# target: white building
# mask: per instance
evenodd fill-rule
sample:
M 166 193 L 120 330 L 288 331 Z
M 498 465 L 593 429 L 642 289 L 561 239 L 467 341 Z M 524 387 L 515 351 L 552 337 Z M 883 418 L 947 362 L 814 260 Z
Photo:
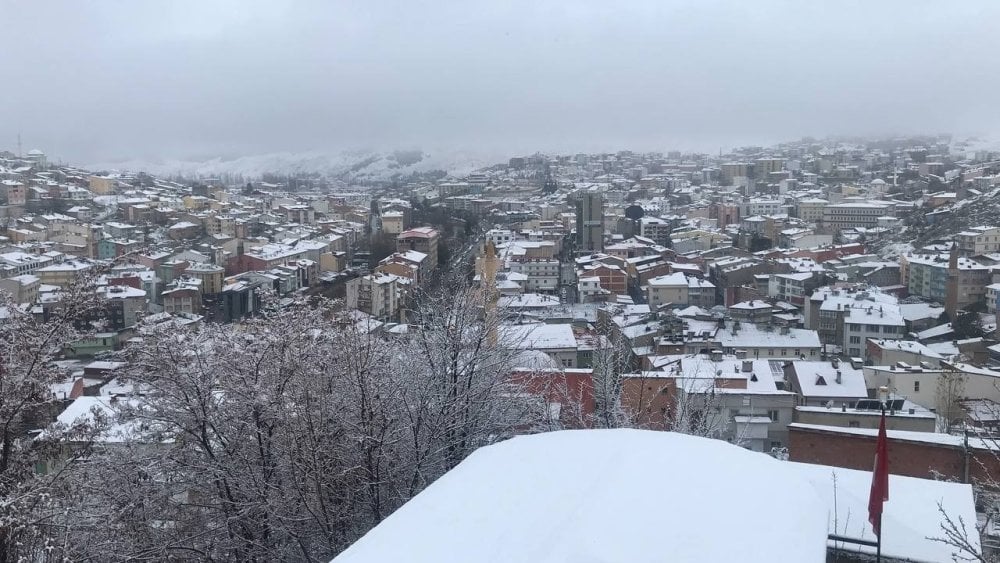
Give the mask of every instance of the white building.
M 784 327 L 774 329 L 760 328 L 753 324 L 741 323 L 739 327 L 733 322 L 730 327 L 718 329 L 714 339 L 725 354 L 746 353 L 746 357 L 752 359 L 798 359 L 802 358 L 813 359 L 819 358 L 821 346 L 817 331 Z
M 860 307 L 852 305 L 845 309 L 843 315 L 844 336 L 843 349 L 849 357 L 868 358 L 867 339 L 899 340 L 905 336 L 906 324 L 899 310 L 898 306 L 866 304 Z
M 959 233 L 955 237 L 959 250 L 969 255 L 977 255 L 991 253 L 1000 252 L 1000 227 L 984 226 L 978 226 Z
M 499 329 L 499 338 L 501 343 L 511 349 L 525 351 L 540 351 L 546 354 L 560 366 L 568 368 L 577 367 L 578 344 L 570 324 L 525 324 L 523 325 L 506 325 Z

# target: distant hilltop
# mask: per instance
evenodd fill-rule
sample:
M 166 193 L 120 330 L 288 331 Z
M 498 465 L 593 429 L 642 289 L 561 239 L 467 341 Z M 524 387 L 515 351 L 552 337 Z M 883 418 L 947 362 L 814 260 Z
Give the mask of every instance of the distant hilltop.
M 505 156 L 469 151 L 445 151 L 397 150 L 393 151 L 358 151 L 330 152 L 313 151 L 299 153 L 281 152 L 231 158 L 219 157 L 203 160 L 164 159 L 145 160 L 141 159 L 88 163 L 81 166 L 91 170 L 116 170 L 126 172 L 145 172 L 159 176 L 182 176 L 190 178 L 215 177 L 231 174 L 253 179 L 269 174 L 284 175 L 316 173 L 328 176 L 342 176 L 358 179 L 385 180 L 395 176 L 439 170 L 455 175 L 463 175 L 505 160 Z

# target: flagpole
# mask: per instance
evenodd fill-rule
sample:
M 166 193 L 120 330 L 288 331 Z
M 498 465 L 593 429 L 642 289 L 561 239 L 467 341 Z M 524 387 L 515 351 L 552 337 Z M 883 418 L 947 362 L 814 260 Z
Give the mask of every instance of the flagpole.
M 877 539 L 876 552 L 876 563 L 881 563 L 881 546 L 882 524 L 882 515 L 883 511 L 880 510 L 878 516 L 878 523 L 879 533 L 875 535 Z M 884 400 L 881 404 L 881 417 L 882 419 L 881 424 L 884 425 L 885 413 L 885 404 Z
M 877 535 L 876 556 L 876 563 L 881 563 L 881 533 Z M 881 530 L 882 518 L 881 513 L 879 516 L 879 527 Z

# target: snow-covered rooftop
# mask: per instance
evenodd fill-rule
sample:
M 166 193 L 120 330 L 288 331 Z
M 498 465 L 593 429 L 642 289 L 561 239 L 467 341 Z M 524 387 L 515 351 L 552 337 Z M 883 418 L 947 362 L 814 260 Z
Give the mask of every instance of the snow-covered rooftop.
M 787 333 L 777 330 L 768 331 L 759 329 L 756 325 L 745 323 L 735 333 L 730 329 L 719 329 L 716 335 L 716 339 L 723 348 L 758 348 L 765 347 L 779 349 L 788 349 L 785 355 L 794 356 L 793 349 L 802 349 L 817 348 L 821 346 L 818 335 L 814 330 L 791 328 L 787 329 Z
M 383 521 L 335 559 L 336 563 L 526 562 L 539 563 L 590 562 L 709 562 L 722 561 L 767 562 L 777 561 L 818 562 L 826 561 L 828 507 L 814 485 L 793 465 L 719 441 L 666 432 L 631 430 L 587 430 L 556 432 L 519 437 L 480 449 Z M 752 507 L 752 518 L 719 519 L 724 507 Z M 646 478 L 655 467 L 655 486 Z
M 912 561 L 953 561 L 954 547 L 929 539 L 943 536 L 941 525 L 944 519 L 938 508 L 939 503 L 944 511 L 957 522 L 961 519 L 975 548 L 979 547 L 979 535 L 975 528 L 976 516 L 971 485 L 915 478 L 889 474 L 889 499 L 884 505 L 882 520 L 882 554 L 885 559 Z M 867 518 L 868 499 L 872 477 L 870 472 L 819 465 L 789 462 L 794 471 L 814 485 L 816 493 L 826 502 L 830 533 L 849 537 L 874 541 L 875 537 Z M 848 551 L 860 551 L 872 556 L 875 548 L 850 544 L 836 544 L 831 541 L 830 545 Z
M 835 368 L 830 361 L 794 361 L 793 365 L 803 397 L 836 398 L 868 398 L 867 387 L 862 369 L 854 369 L 851 364 L 846 362 L 839 362 Z
M 577 348 L 577 343 L 570 324 L 526 324 L 524 325 L 511 325 L 502 327 L 500 331 L 503 340 L 514 349 L 558 349 Z

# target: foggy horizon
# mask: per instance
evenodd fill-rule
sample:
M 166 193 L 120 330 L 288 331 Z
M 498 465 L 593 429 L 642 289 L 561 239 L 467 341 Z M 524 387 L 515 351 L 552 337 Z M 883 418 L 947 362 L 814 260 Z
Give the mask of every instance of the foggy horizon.
M 20 132 L 23 151 L 39 147 L 53 158 L 77 164 L 134 159 L 201 159 L 270 153 L 378 149 L 460 150 L 501 154 L 630 150 L 715 152 L 749 144 L 767 145 L 808 136 L 885 136 L 946 133 L 990 136 L 1000 130 L 1000 117 L 990 110 L 1000 78 L 1000 38 L 992 29 L 1000 4 L 980 2 L 944 6 L 926 1 L 808 5 L 790 2 L 647 2 L 609 6 L 599 2 L 535 3 L 477 6 L 452 1 L 417 7 L 411 3 L 331 5 L 317 2 L 234 2 L 143 5 L 106 2 L 40 4 L 3 0 L 5 31 L 0 37 L 0 69 L 9 80 L 0 105 L 0 150 L 15 150 Z

